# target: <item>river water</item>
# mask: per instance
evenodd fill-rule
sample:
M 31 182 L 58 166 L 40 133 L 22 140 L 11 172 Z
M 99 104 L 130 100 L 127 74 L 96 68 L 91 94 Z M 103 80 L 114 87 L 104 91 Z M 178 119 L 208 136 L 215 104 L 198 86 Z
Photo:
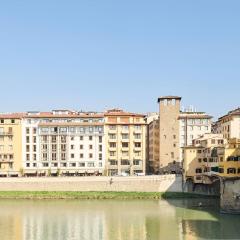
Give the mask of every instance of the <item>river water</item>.
M 0 200 L 0 239 L 3 240 L 49 240 L 47 239 L 66 240 L 137 240 L 182 239 L 240 239 L 240 216 L 220 215 L 217 200 L 198 200 L 126 200 L 122 201 L 118 200 L 38 200 Z M 200 202 L 202 203 L 202 207 L 198 207 Z

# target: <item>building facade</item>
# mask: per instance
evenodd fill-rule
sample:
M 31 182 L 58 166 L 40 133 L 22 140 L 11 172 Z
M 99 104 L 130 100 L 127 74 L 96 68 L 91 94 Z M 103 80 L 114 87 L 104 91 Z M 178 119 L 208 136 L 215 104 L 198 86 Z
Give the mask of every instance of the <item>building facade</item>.
M 185 180 L 190 179 L 195 183 L 199 183 L 210 184 L 209 179 L 204 177 L 205 174 L 212 172 L 218 172 L 219 163 L 224 161 L 224 150 L 226 142 L 221 134 L 204 134 L 203 136 L 193 141 L 192 146 L 186 146 L 183 148 L 184 152 L 183 167 L 183 173 Z
M 106 156 L 106 167 L 107 175 L 111 176 L 118 175 L 124 175 L 145 174 L 146 162 L 146 129 L 145 116 L 141 114 L 130 113 L 117 109 L 107 111 L 104 115 L 105 117 L 105 128 L 104 130 L 105 134 Z
M 51 112 L 32 112 L 26 114 L 22 121 L 22 139 L 23 147 L 22 162 L 25 175 L 45 175 L 66 175 L 70 176 L 77 175 L 104 175 L 105 160 L 104 121 L 103 114 L 87 113 L 81 113 L 64 110 L 55 110 Z
M 22 166 L 22 148 L 21 135 L 22 137 L 21 124 L 22 114 L 1 114 L 0 117 L 0 176 L 4 177 L 11 176 L 19 176 Z
M 165 97 L 161 97 L 158 99 L 159 107 L 159 159 L 160 173 L 165 173 L 169 172 L 174 173 L 180 173 L 181 171 L 180 147 L 179 136 L 180 131 L 179 130 L 179 120 L 178 120 L 180 112 L 180 107 L 181 97 L 175 96 L 167 96 Z
M 227 114 L 219 118 L 217 122 L 214 125 L 213 129 L 215 133 L 223 134 L 224 138 L 228 139 L 232 139 L 235 138 L 240 139 L 240 108 L 238 108 L 236 109 L 231 111 Z
M 148 172 L 156 174 L 160 173 L 159 172 L 160 167 L 159 162 L 159 119 L 154 119 L 148 126 L 148 166 Z

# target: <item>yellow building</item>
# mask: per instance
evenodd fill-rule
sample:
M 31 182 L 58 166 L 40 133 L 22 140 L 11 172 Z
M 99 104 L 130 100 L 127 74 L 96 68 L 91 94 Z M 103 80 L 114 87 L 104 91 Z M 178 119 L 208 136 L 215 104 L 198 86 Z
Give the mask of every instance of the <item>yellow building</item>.
M 224 143 L 226 143 L 221 134 L 204 134 L 203 136 L 193 141 L 193 146 L 188 146 L 183 148 L 184 154 L 183 167 L 183 171 L 185 180 L 192 179 L 194 183 L 201 183 L 210 184 L 209 179 L 203 176 L 213 172 L 217 172 L 218 170 L 219 162 L 223 161 Z
M 19 176 L 21 171 L 22 165 L 22 135 L 21 120 L 23 116 L 23 114 L 19 113 L 17 114 L 1 114 L 0 117 L 0 176 Z
M 146 129 L 145 116 L 141 114 L 130 113 L 117 109 L 107 111 L 104 115 L 105 117 L 105 126 L 104 133 L 105 131 L 106 151 L 106 174 L 111 176 L 116 175 L 124 175 L 145 174 L 146 154 Z
M 224 161 L 219 163 L 219 172 L 220 176 L 225 177 L 231 178 L 232 177 L 240 177 L 240 139 L 233 138 L 235 139 L 229 139 L 228 143 L 225 148 L 224 153 Z

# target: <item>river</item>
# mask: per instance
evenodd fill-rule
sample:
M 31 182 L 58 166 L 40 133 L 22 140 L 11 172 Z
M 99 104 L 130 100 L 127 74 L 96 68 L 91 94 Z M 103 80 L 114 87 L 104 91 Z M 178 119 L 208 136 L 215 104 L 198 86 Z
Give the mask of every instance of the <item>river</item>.
M 50 239 L 63 240 L 137 240 L 182 239 L 240 239 L 240 216 L 223 215 L 219 214 L 218 203 L 216 200 L 184 200 L 126 200 L 122 201 L 118 200 L 68 200 L 0 200 L 0 239 L 7 240 L 46 240 Z M 199 202 L 203 204 L 199 208 Z

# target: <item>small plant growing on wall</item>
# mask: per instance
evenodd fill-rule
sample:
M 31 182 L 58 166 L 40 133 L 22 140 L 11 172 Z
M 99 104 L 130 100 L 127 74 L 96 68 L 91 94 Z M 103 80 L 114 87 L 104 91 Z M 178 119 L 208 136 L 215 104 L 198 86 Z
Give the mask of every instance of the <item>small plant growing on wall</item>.
M 22 168 L 20 168 L 20 174 L 23 178 L 24 174 L 24 169 Z
M 61 174 L 59 167 L 57 170 L 57 176 L 60 176 L 60 172 Z

